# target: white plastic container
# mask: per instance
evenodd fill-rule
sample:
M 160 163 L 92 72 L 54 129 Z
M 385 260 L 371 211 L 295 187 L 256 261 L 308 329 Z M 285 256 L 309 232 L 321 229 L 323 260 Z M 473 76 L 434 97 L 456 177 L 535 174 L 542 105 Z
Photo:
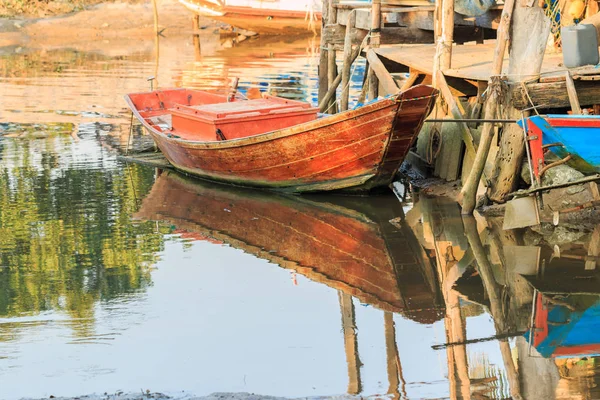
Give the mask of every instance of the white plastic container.
M 572 68 L 587 65 L 595 65 L 599 63 L 599 53 L 596 27 L 590 24 L 582 24 L 578 25 L 565 26 L 561 28 L 561 32 L 563 56 L 564 65 L 568 68 Z

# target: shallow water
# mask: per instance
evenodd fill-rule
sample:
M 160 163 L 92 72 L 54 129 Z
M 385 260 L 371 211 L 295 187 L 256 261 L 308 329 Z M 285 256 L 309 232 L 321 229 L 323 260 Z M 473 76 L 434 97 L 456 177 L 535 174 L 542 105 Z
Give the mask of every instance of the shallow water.
M 222 90 L 231 77 L 240 76 L 242 90 L 253 87 L 288 97 L 316 102 L 318 45 L 314 39 L 261 39 L 234 44 L 217 36 L 202 36 L 200 50 L 191 38 L 160 38 L 158 52 L 153 41 L 137 43 L 135 48 L 109 43 L 92 53 L 74 49 L 0 48 L 0 394 L 1 399 L 144 390 L 202 395 L 218 391 L 246 392 L 289 397 L 354 394 L 395 398 L 506 398 L 520 394 L 525 398 L 598 398 L 597 384 L 599 343 L 597 274 L 584 270 L 587 236 L 568 244 L 560 255 L 533 232 L 503 232 L 496 221 L 463 220 L 455 203 L 415 196 L 402 204 L 394 194 L 370 199 L 327 196 L 290 197 L 197 182 L 173 173 L 120 162 L 115 155 L 126 145 L 130 119 L 121 95 L 149 89 L 148 76 L 156 76 L 155 85 Z M 358 66 L 352 88 L 355 97 L 364 67 Z M 532 320 L 539 332 L 529 337 Z M 460 342 L 450 347 L 438 347 L 447 342 Z M 136 132 L 136 143 L 145 139 Z M 494 340 L 496 334 L 508 339 Z

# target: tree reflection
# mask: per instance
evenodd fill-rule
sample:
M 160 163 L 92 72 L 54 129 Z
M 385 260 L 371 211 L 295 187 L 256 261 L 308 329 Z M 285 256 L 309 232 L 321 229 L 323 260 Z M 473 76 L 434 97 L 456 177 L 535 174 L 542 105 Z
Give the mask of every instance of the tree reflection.
M 142 290 L 151 284 L 150 267 L 156 260 L 156 252 L 162 249 L 163 233 L 152 223 L 133 223 L 130 215 L 138 209 L 137 198 L 148 192 L 153 182 L 153 170 L 136 166 L 114 169 L 81 167 L 75 163 L 65 168 L 58 167 L 57 152 L 47 151 L 39 158 L 29 141 L 19 142 L 20 151 L 7 154 L 5 146 L 0 167 L 0 317 L 11 317 L 36 314 L 50 310 L 61 310 L 73 318 L 93 324 L 94 308 L 97 303 Z

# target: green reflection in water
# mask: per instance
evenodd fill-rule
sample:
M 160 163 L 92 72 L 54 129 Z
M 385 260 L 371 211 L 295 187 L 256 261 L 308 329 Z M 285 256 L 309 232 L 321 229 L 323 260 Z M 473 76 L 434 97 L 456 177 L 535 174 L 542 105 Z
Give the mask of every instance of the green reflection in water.
M 34 160 L 36 153 L 32 148 L 33 141 L 16 141 L 17 155 L 0 144 L 0 198 L 0 317 L 12 317 L 37 314 L 49 310 L 58 310 L 82 321 L 82 325 L 93 326 L 94 307 L 97 302 L 144 290 L 151 282 L 150 266 L 156 261 L 156 252 L 162 250 L 163 235 L 168 231 L 151 223 L 133 223 L 130 215 L 138 209 L 137 199 L 148 192 L 154 180 L 152 169 L 135 166 L 124 166 L 113 163 L 114 168 L 70 166 L 60 169 L 57 153 L 66 149 L 53 149 L 53 141 L 45 140 L 40 160 Z M 0 339 L 12 336 L 2 332 Z

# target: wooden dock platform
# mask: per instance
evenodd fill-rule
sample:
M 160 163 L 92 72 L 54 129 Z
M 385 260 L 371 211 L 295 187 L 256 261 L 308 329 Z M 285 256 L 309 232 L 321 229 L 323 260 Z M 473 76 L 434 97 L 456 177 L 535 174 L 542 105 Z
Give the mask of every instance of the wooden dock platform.
M 566 86 L 565 75 L 568 71 L 574 80 L 576 89 L 582 105 L 600 104 L 600 92 L 596 81 L 600 79 L 600 69 L 595 66 L 588 66 L 568 69 L 563 66 L 562 53 L 545 54 L 540 74 L 528 77 L 518 76 L 511 77 L 508 73 L 509 58 L 505 56 L 503 72 L 510 80 L 527 82 L 525 87 L 535 106 L 547 104 L 551 100 L 552 107 L 570 107 Z M 469 44 L 452 46 L 452 68 L 443 70 L 444 75 L 449 78 L 448 83 L 455 91 L 454 95 L 473 96 L 477 94 L 478 86 L 487 84 L 492 68 L 492 63 L 495 46 L 495 40 L 491 40 L 481 44 Z M 386 65 L 395 64 L 390 68 L 390 72 L 410 72 L 432 76 L 434 65 L 433 60 L 436 55 L 436 48 L 434 44 L 402 45 L 383 46 L 374 50 Z M 523 87 L 515 87 L 514 95 L 514 105 L 518 108 L 529 108 L 531 104 Z

